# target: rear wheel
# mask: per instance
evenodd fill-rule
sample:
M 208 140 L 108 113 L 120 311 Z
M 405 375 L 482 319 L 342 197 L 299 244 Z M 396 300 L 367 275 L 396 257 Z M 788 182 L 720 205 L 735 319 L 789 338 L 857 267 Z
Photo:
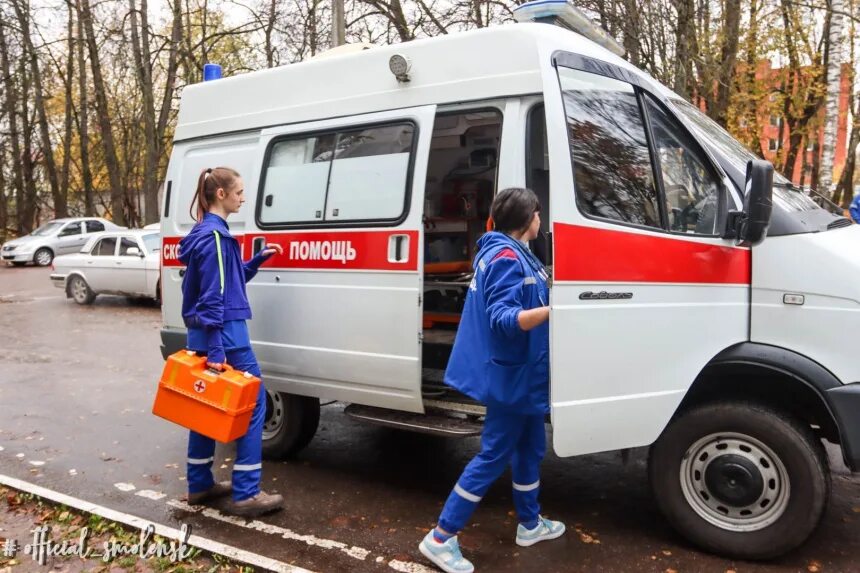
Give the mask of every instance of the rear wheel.
M 39 248 L 34 255 L 34 262 L 39 266 L 47 266 L 51 264 L 53 260 L 54 256 L 53 252 L 47 248 Z
M 724 402 L 697 407 L 683 414 L 671 423 L 651 449 L 649 472 L 652 488 L 660 508 L 675 528 L 692 542 L 712 552 L 742 559 L 764 559 L 776 557 L 802 544 L 817 526 L 826 508 L 830 491 L 830 479 L 826 456 L 820 443 L 807 425 L 783 413 L 765 406 L 742 402 Z
M 266 415 L 263 431 L 263 456 L 267 459 L 283 459 L 300 451 L 310 443 L 318 427 L 320 411 L 319 399 L 315 398 L 266 390 Z
M 70 278 L 68 287 L 70 295 L 75 302 L 82 305 L 87 305 L 92 303 L 95 299 L 96 295 L 88 285 L 84 278 L 78 275 L 76 275 Z

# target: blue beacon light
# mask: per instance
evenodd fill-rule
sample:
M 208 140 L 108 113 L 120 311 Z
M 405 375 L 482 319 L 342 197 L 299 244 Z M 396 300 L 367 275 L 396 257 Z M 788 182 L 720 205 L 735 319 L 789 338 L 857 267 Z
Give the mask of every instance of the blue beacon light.
M 209 81 L 216 80 L 222 78 L 222 68 L 219 64 L 208 63 L 203 65 L 203 81 Z

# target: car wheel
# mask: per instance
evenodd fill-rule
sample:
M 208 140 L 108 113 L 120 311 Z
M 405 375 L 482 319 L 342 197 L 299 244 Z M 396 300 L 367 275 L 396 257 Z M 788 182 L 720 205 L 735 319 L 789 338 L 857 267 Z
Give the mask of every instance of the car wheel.
M 87 305 L 92 303 L 95 299 L 96 295 L 88 285 L 83 277 L 76 275 L 69 280 L 69 293 L 75 302 L 82 305 Z
M 808 425 L 780 411 L 762 405 L 743 402 L 720 402 L 691 409 L 672 421 L 652 447 L 649 459 L 649 475 L 653 492 L 662 511 L 677 531 L 702 548 L 718 554 L 743 559 L 769 559 L 783 554 L 803 543 L 817 526 L 826 508 L 830 493 L 830 477 L 826 454 Z
M 282 459 L 297 453 L 309 444 L 316 432 L 319 421 L 320 409 L 319 400 L 315 398 L 290 394 L 281 392 L 266 391 L 266 416 L 264 421 L 262 450 L 264 459 Z
M 54 256 L 53 252 L 47 248 L 39 248 L 34 255 L 34 262 L 39 266 L 48 266 L 52 263 Z

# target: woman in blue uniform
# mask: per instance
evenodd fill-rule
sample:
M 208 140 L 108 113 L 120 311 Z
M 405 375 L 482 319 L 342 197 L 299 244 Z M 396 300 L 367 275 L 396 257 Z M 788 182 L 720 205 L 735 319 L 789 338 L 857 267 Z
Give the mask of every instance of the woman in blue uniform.
M 471 573 L 475 568 L 460 552 L 457 536 L 492 483 L 510 466 L 513 480 L 513 498 L 519 522 L 515 543 L 525 546 L 560 537 L 565 531 L 564 524 L 541 517 L 538 500 L 540 464 L 546 452 L 544 420 L 549 410 L 549 339 L 548 320 L 549 316 L 547 274 L 540 262 L 527 248 L 527 242 L 536 238 L 540 229 L 539 201 L 531 189 L 511 188 L 499 192 L 492 204 L 491 214 L 496 230 L 485 234 L 478 242 L 479 251 L 474 261 L 474 277 L 470 285 L 456 338 L 445 376 L 445 383 L 486 405 L 486 413 L 479 454 L 472 459 L 459 478 L 445 504 L 437 525 L 420 543 L 419 551 L 447 573 Z
M 180 261 L 187 266 L 182 285 L 183 300 L 182 314 L 187 330 L 187 348 L 206 355 L 208 366 L 220 370 L 225 362 L 234 368 L 260 377 L 261 373 L 251 346 L 246 320 L 252 317 L 244 285 L 255 276 L 261 264 L 276 252 L 283 252 L 279 244 L 268 245 L 247 263 L 242 261 L 239 243 L 230 233 L 226 220 L 230 214 L 238 212 L 245 200 L 242 179 L 237 171 L 225 167 L 205 169 L 199 176 L 197 189 L 191 208 L 195 210 L 197 223 L 180 242 Z M 283 496 L 267 494 L 260 490 L 262 459 L 262 429 L 265 416 L 266 394 L 261 383 L 247 433 L 237 440 L 236 455 L 232 473 L 232 482 L 215 483 L 211 470 L 214 459 L 215 441 L 192 431 L 189 438 L 187 463 L 188 503 L 194 505 L 231 494 L 233 499 L 226 512 L 243 516 L 255 516 L 279 509 L 283 504 Z

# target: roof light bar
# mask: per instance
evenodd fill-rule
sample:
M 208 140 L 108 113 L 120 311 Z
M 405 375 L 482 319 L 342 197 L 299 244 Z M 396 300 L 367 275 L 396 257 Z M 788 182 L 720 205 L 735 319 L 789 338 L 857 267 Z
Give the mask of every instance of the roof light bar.
M 514 10 L 513 14 L 516 21 L 521 22 L 538 22 L 556 25 L 578 33 L 622 58 L 625 54 L 625 49 L 604 30 L 592 22 L 590 18 L 572 4 L 571 0 L 535 0 L 521 5 Z

